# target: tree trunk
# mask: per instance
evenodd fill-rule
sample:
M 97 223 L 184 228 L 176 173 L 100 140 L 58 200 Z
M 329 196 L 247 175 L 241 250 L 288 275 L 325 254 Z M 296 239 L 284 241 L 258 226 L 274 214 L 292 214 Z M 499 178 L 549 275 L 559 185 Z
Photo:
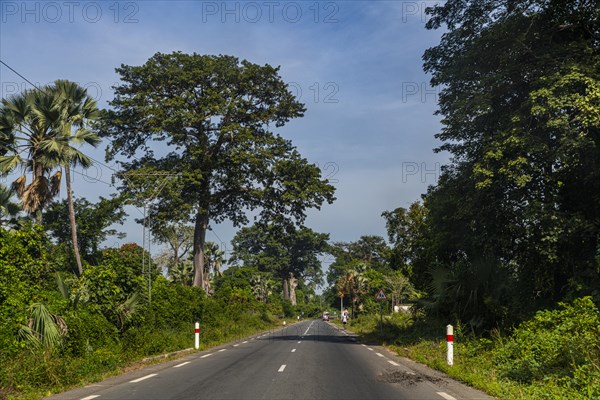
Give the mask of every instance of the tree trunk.
M 287 277 L 285 277 L 282 279 L 283 289 L 283 299 L 286 300 L 290 300 L 289 294 Z
M 77 229 L 74 206 L 72 192 L 71 183 L 70 166 L 67 164 L 65 168 L 66 187 L 69 217 L 71 228 L 71 236 L 73 247 L 74 254 L 77 265 L 78 271 L 78 275 L 81 276 L 83 272 L 82 263 L 78 245 Z
M 290 300 L 292 305 L 296 306 L 297 302 L 295 290 L 298 284 L 298 280 L 294 278 L 293 274 L 291 273 L 290 272 L 289 283 L 289 294 Z
M 206 231 L 208 227 L 208 213 L 201 207 L 199 212 L 197 213 L 194 231 L 193 256 L 194 274 L 193 287 L 200 287 L 206 290 L 205 284 L 204 267 L 205 263 L 204 244 L 205 246 Z

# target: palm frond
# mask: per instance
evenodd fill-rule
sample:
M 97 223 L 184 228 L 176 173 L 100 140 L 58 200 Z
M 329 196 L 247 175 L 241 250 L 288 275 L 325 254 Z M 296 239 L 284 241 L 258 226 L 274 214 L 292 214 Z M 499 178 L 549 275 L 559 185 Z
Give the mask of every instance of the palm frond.
M 50 196 L 47 200 L 48 202 L 52 200 L 52 198 L 56 196 L 60 191 L 60 186 L 62 175 L 62 171 L 59 170 L 51 177 L 50 182 Z
M 21 199 L 23 204 L 23 209 L 31 215 L 41 209 L 52 196 L 51 195 L 50 182 L 46 177 L 42 176 L 34 179 L 33 182 L 25 187 L 21 195 Z
M 19 154 L 15 154 L 8 156 L 0 156 L 0 174 L 7 174 L 14 170 L 18 166 L 23 163 L 23 161 Z
M 25 173 L 18 178 L 11 184 L 11 190 L 18 194 L 16 195 L 20 197 L 21 197 L 25 189 L 26 185 L 26 178 Z
M 36 349 L 42 348 L 51 350 L 61 345 L 63 336 L 67 334 L 67 327 L 66 323 L 62 317 L 51 314 L 44 304 L 40 303 L 35 303 L 29 307 L 29 316 L 28 326 L 22 326 L 18 333 L 20 337 Z

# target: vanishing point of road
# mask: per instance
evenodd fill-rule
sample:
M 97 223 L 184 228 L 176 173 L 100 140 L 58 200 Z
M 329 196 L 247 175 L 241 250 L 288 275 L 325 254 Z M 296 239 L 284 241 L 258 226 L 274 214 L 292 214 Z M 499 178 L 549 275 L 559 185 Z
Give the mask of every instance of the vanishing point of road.
M 284 328 L 264 333 L 202 352 L 196 352 L 188 356 L 143 368 L 101 382 L 53 396 L 48 400 L 93 400 L 232 399 L 393 399 L 428 400 L 493 399 L 483 393 L 463 385 L 440 373 L 401 357 L 392 354 L 380 347 L 361 343 L 352 334 L 332 324 L 318 320 L 307 320 Z

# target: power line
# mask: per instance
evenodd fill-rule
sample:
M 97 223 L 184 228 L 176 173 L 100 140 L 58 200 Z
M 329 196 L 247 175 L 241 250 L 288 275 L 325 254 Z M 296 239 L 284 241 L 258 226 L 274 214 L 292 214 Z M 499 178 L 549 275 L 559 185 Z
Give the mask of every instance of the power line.
M 42 90 L 39 87 L 30 81 L 18 72 L 3 61 L 0 58 L 0 63 L 2 64 L 8 68 L 17 75 L 33 86 L 35 88 L 38 90 Z

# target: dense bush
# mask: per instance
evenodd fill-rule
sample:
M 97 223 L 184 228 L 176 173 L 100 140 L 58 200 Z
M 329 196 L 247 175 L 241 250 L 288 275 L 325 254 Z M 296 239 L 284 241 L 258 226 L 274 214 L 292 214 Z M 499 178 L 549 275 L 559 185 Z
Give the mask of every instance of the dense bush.
M 590 395 L 590 398 L 600 398 L 600 314 L 590 296 L 575 300 L 572 304 L 560 303 L 561 309 L 541 311 L 531 320 L 520 325 L 513 334 L 496 352 L 496 358 L 501 374 L 510 379 L 528 383 L 550 379 L 557 379 L 562 385 Z
M 50 270 L 44 249 L 47 242 L 41 230 L 26 226 L 23 230 L 10 232 L 0 229 L 0 348 L 3 353 L 12 353 L 19 350 L 22 346 L 16 341 L 16 334 L 20 324 L 25 324 L 28 306 L 33 303 L 42 287 L 41 283 L 48 275 Z

